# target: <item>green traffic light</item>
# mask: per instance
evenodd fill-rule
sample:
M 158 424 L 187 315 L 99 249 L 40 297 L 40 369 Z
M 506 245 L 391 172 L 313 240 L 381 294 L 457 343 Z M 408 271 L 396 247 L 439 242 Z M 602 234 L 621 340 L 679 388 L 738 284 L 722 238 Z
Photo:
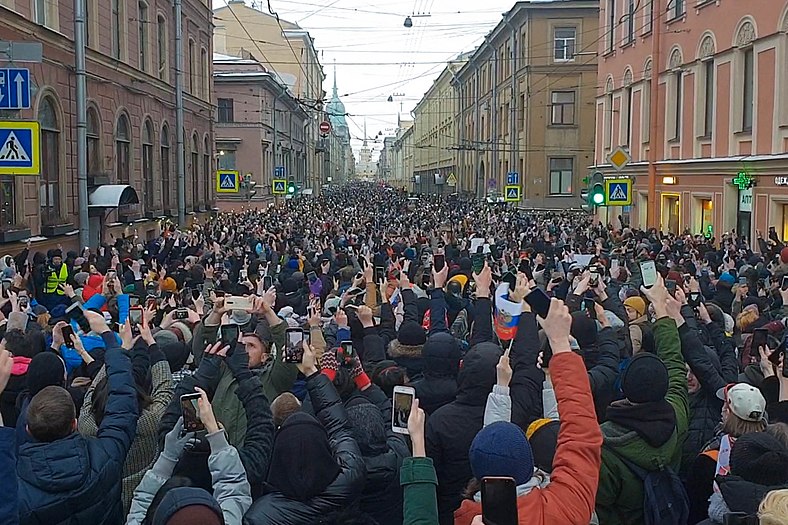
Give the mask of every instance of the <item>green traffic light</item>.
M 288 186 L 288 193 L 295 193 L 295 187 L 293 185 L 289 185 L 291 186 Z
M 604 204 L 605 200 L 605 197 L 603 193 L 594 193 L 592 197 L 593 203 L 596 205 L 600 205 Z

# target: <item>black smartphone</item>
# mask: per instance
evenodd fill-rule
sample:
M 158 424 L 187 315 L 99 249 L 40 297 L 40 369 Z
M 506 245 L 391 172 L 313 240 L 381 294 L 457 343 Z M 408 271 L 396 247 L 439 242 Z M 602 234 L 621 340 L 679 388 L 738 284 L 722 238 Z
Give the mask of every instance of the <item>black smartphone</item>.
M 316 272 L 312 271 L 311 271 L 306 276 L 310 284 L 316 282 L 317 278 L 317 276 Z
M 598 286 L 600 277 L 598 268 L 596 266 L 592 266 L 589 271 L 590 275 L 589 288 L 595 288 Z
M 87 319 L 84 315 L 83 309 L 79 303 L 74 303 L 66 309 L 66 315 L 67 319 L 76 321 L 83 332 L 87 333 L 91 331 L 90 325 Z
M 202 293 L 202 292 L 201 288 L 196 287 L 191 289 L 191 292 L 192 300 L 196 300 L 199 299 L 199 298 Z
M 355 354 L 352 341 L 342 341 L 339 346 L 337 354 L 337 360 L 343 365 L 347 366 L 351 366 L 353 358 Z
M 748 285 L 748 281 L 747 277 L 744 277 L 740 276 L 738 280 L 738 284 L 741 285 Z
M 72 336 L 74 336 L 74 332 L 71 325 L 66 325 L 61 328 L 61 332 L 63 337 L 65 346 L 73 349 L 75 346 L 72 340 Z
M 539 288 L 535 288 L 525 296 L 525 300 L 529 305 L 533 312 L 544 319 L 547 317 L 550 307 L 550 298 L 544 291 Z
M 438 255 L 434 255 L 433 260 L 433 265 L 435 272 L 441 272 L 443 269 L 445 265 L 445 255 L 439 254 Z
M 673 280 L 666 280 L 665 283 L 666 288 L 670 294 L 670 295 L 675 297 L 677 283 Z
M 596 311 L 595 307 L 596 303 L 594 299 L 585 297 L 583 300 L 584 306 L 590 318 L 596 320 Z
M 206 429 L 200 418 L 198 401 L 200 397 L 200 393 L 191 393 L 189 394 L 185 394 L 180 397 L 181 406 L 183 418 L 183 432 L 197 432 Z
M 286 343 L 284 351 L 284 363 L 302 363 L 304 351 L 303 348 L 303 343 L 306 338 L 304 330 L 297 328 L 288 328 L 286 331 Z
M 504 477 L 485 477 L 481 479 L 482 519 L 484 524 L 497 525 L 518 525 L 517 500 L 516 486 L 514 478 Z
M 697 308 L 701 303 L 701 294 L 698 292 L 691 292 L 688 294 L 687 301 L 689 306 L 693 308 Z
M 511 272 L 507 272 L 501 277 L 501 281 L 507 283 L 510 291 L 514 291 L 516 287 L 517 277 Z
M 767 328 L 757 328 L 753 330 L 752 339 L 750 349 L 751 347 L 751 354 L 758 356 L 760 355 L 758 349 L 760 347 L 767 347 L 769 331 Z
M 139 326 L 143 321 L 143 310 L 140 306 L 136 306 L 129 309 L 129 321 L 132 330 L 132 334 L 136 336 L 140 334 Z
M 220 331 L 221 341 L 226 344 L 233 345 L 238 341 L 239 333 L 239 329 L 238 325 L 234 324 L 228 324 L 220 326 Z
M 382 266 L 376 266 L 375 269 L 375 276 L 376 282 L 381 282 L 379 281 L 385 280 L 386 276 L 385 268 Z
M 269 275 L 265 275 L 263 278 L 263 287 L 266 291 L 273 287 L 273 276 Z
M 781 285 L 781 289 L 784 290 L 788 290 L 788 275 L 785 275 L 782 279 Z
M 478 253 L 472 256 L 472 270 L 474 274 L 480 274 L 484 267 L 485 259 L 484 254 Z
M 130 295 L 129 298 L 129 303 L 130 307 L 136 307 L 140 305 L 140 300 L 139 296 L 135 295 Z
M 189 314 L 188 309 L 184 308 L 179 308 L 174 311 L 173 315 L 173 319 L 176 320 L 185 320 L 189 318 Z

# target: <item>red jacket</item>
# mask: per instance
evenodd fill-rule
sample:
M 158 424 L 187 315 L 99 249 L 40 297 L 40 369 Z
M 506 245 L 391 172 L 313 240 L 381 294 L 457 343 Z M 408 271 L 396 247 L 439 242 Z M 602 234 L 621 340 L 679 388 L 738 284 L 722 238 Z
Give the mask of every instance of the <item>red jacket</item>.
M 582 358 L 571 351 L 554 355 L 550 363 L 550 371 L 561 418 L 561 423 L 550 482 L 545 489 L 534 489 L 529 493 L 518 498 L 517 502 L 519 522 L 531 525 L 589 525 L 594 508 L 601 463 L 602 435 L 595 416 L 594 406 L 587 372 Z M 455 512 L 455 525 L 470 525 L 474 516 L 482 514 L 481 504 L 471 500 L 464 500 L 460 508 Z

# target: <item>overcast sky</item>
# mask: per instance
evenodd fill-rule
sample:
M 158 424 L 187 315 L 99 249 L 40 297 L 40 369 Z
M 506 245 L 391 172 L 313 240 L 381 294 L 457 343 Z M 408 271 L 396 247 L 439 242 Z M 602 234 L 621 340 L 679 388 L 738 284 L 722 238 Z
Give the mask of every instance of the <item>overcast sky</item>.
M 339 93 L 346 106 L 354 149 L 358 149 L 364 136 L 363 128 L 366 117 L 368 139 L 382 132 L 385 137 L 395 132 L 401 106 L 403 118 L 410 119 L 409 114 L 443 69 L 445 61 L 464 51 L 472 50 L 501 19 L 501 14 L 511 8 L 514 0 L 271 0 L 270 5 L 282 19 L 297 23 L 312 35 L 327 77 L 324 88 L 330 98 L 333 79 L 333 64 L 336 60 Z M 431 15 L 412 18 L 413 26 L 408 29 L 403 26 L 406 15 Z M 266 10 L 266 0 L 256 0 L 259 8 Z M 225 5 L 225 0 L 213 0 L 215 8 Z M 382 139 L 373 145 L 376 151 L 382 147 Z M 393 96 L 395 102 L 387 102 L 388 96 Z M 250 6 L 253 0 L 245 0 Z

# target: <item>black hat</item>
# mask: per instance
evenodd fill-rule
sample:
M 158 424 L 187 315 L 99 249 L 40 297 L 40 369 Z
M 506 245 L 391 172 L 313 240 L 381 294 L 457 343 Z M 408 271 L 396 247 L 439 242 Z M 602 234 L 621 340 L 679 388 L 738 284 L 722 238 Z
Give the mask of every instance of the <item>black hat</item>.
M 753 432 L 741 436 L 735 443 L 732 449 L 730 459 L 731 474 L 738 476 L 748 481 L 767 486 L 776 486 L 788 483 L 788 449 L 776 438 L 765 432 Z
M 623 372 L 621 380 L 622 391 L 627 400 L 633 403 L 644 403 L 664 400 L 668 390 L 669 380 L 667 368 L 661 359 L 652 353 L 640 353 L 633 357 Z
M 408 320 L 401 324 L 398 332 L 397 339 L 400 344 L 408 346 L 422 346 L 426 341 L 426 334 L 424 328 L 418 323 L 414 321 Z

